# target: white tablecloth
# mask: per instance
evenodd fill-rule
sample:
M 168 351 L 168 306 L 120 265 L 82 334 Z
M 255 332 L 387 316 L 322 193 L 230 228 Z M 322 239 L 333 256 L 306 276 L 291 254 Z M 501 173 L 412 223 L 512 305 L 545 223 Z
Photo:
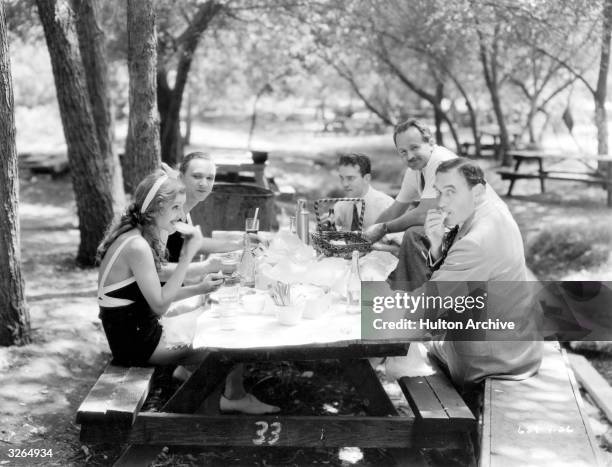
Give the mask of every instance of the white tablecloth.
M 302 319 L 296 326 L 287 326 L 279 323 L 275 316 L 260 314 L 251 314 L 245 311 L 234 318 L 235 330 L 222 330 L 221 320 L 213 309 L 209 308 L 204 310 L 197 320 L 196 330 L 193 345 L 195 349 L 203 347 L 232 349 L 247 348 L 258 348 L 332 343 L 342 341 L 358 341 L 361 336 L 361 329 L 360 314 L 347 314 L 343 303 L 334 303 L 326 313 L 317 319 Z

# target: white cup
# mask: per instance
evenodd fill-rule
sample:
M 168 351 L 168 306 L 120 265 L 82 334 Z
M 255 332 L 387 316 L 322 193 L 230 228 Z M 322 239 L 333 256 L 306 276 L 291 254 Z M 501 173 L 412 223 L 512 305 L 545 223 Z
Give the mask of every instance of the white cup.
M 288 326 L 292 326 L 297 325 L 300 321 L 303 315 L 304 304 L 303 303 L 299 304 L 293 304 L 286 306 L 279 306 L 275 305 L 275 309 L 277 318 L 280 324 Z
M 245 311 L 245 312 L 253 314 L 261 314 L 264 308 L 265 304 L 265 296 L 262 294 L 251 294 L 249 295 L 245 295 L 241 298 Z
M 238 314 L 239 308 L 238 304 L 228 304 L 218 307 L 219 315 L 219 324 L 221 330 L 228 330 L 228 331 L 236 329 L 236 322 Z

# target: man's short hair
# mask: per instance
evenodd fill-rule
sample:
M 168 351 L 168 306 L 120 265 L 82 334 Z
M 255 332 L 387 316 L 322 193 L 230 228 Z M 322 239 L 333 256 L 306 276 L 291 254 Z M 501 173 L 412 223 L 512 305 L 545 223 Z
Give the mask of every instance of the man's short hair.
M 349 153 L 347 154 L 340 154 L 338 161 L 338 166 L 358 166 L 362 177 L 366 175 L 371 173 L 371 162 L 368 156 L 361 153 Z
M 398 135 L 407 131 L 411 127 L 416 128 L 422 136 L 423 142 L 430 142 L 434 139 L 430 130 L 426 125 L 419 121 L 415 119 L 410 119 L 398 124 L 394 127 L 394 131 L 393 138 L 395 144 L 397 144 L 396 141 Z
M 486 185 L 486 182 L 483 171 L 478 164 L 471 160 L 463 157 L 459 157 L 450 159 L 443 162 L 436 168 L 436 173 L 447 173 L 454 169 L 456 169 L 463 176 L 470 187 L 474 187 L 478 184 Z
M 188 154 L 184 156 L 179 166 L 179 171 L 184 175 L 187 171 L 191 161 L 196 159 L 200 159 L 210 161 L 214 164 L 214 160 L 210 154 L 203 152 L 197 151 Z

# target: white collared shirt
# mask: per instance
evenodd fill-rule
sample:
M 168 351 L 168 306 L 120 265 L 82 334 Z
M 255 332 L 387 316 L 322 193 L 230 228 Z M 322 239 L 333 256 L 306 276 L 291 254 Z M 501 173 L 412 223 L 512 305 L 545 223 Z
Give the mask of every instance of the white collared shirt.
M 437 167 L 444 161 L 458 157 L 453 152 L 441 146 L 435 145 L 433 149 L 427 165 L 420 171 L 407 168 L 404 175 L 399 193 L 396 197 L 396 201 L 403 203 L 409 203 L 416 200 L 425 199 L 436 198 L 437 194 L 434 187 Z M 424 189 L 421 188 L 421 173 L 423 174 L 425 182 Z
M 365 202 L 365 210 L 363 222 L 363 229 L 366 229 L 375 223 L 379 215 L 393 203 L 393 198 L 379 190 L 369 186 L 366 193 L 362 197 Z M 338 201 L 334 207 L 334 213 L 337 225 L 341 225 L 346 229 L 350 228 L 352 222 L 353 212 L 353 202 L 347 201 Z M 358 213 L 361 213 L 361 205 L 360 202 L 357 206 Z

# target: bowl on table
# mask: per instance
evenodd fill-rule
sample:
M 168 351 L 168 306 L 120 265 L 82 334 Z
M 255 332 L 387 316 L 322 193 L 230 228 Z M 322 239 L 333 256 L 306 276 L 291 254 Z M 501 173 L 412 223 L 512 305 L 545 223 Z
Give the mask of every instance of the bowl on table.
M 298 324 L 301 320 L 303 315 L 304 305 L 303 303 L 297 303 L 284 306 L 273 305 L 275 312 L 277 318 L 280 324 L 287 326 L 294 326 Z

